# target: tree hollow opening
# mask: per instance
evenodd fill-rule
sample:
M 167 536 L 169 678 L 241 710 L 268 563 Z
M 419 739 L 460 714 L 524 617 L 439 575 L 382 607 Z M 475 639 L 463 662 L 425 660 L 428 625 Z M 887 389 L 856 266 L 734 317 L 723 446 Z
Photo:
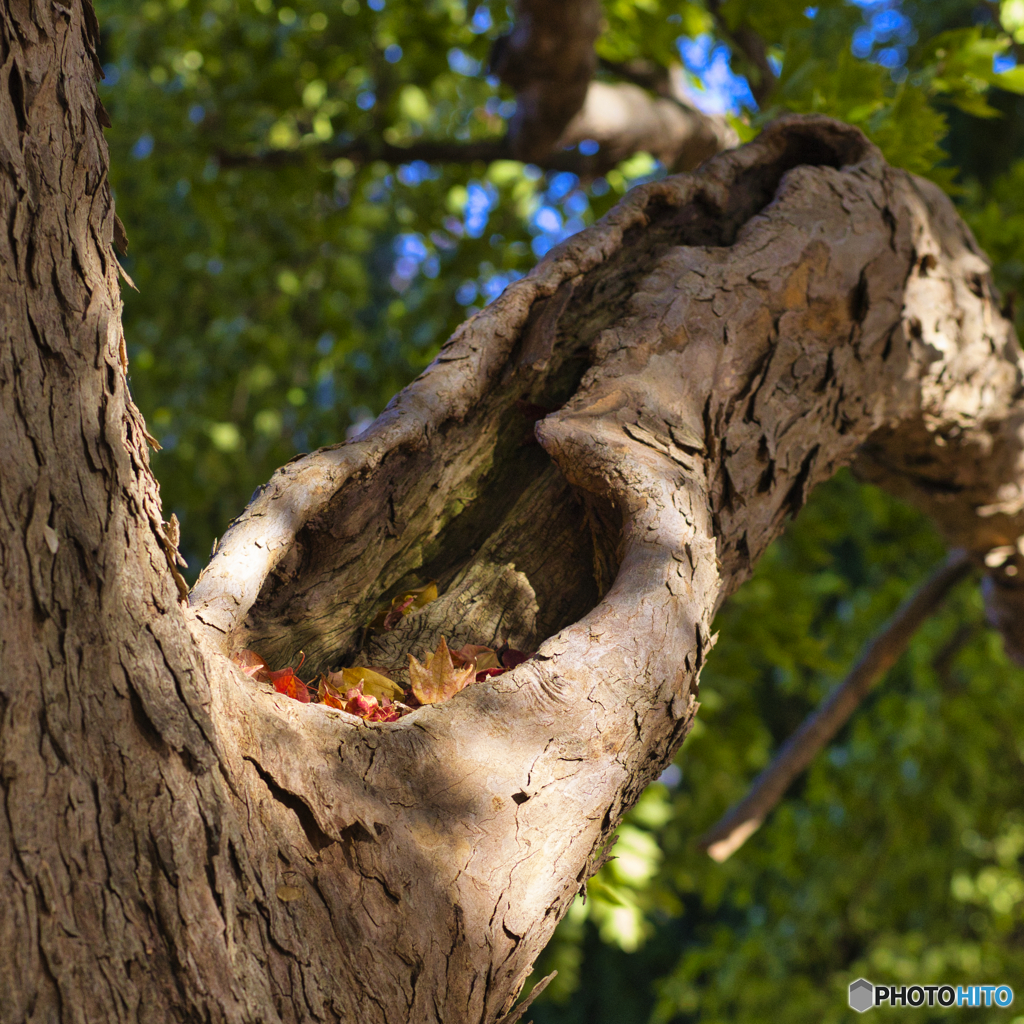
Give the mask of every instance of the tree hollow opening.
M 468 414 L 430 421 L 421 439 L 395 446 L 361 473 L 351 475 L 297 533 L 293 544 L 266 579 L 245 623 L 249 645 L 270 661 L 284 662 L 301 647 L 313 672 L 358 661 L 400 673 L 406 666 L 406 654 L 431 650 L 441 634 L 454 644 L 475 643 L 529 650 L 594 607 L 614 580 L 621 523 L 618 511 L 601 505 L 593 496 L 574 492 L 532 438 L 534 420 L 564 405 L 600 356 L 600 336 L 631 315 L 631 300 L 668 248 L 732 246 L 743 226 L 772 202 L 787 171 L 804 164 L 842 168 L 863 159 L 869 148 L 861 133 L 837 126 L 789 124 L 784 130 L 767 129 L 745 163 L 710 161 L 704 173 L 640 186 L 644 216 L 622 234 L 620 245 L 592 270 L 564 278 L 554 293 L 536 298 L 509 345 L 499 303 L 476 317 L 467 336 L 478 346 L 505 332 L 508 357 L 479 387 Z M 366 639 L 365 627 L 384 600 L 412 584 L 436 579 L 442 596 L 387 634 Z M 431 371 L 459 375 L 458 336 Z M 414 383 L 396 402 L 396 413 L 404 397 L 439 384 L 435 376 Z

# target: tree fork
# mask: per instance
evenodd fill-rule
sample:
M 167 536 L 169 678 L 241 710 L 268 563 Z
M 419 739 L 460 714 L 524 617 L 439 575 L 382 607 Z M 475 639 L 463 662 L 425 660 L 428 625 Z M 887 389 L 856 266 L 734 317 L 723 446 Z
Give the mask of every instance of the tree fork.
M 302 457 L 280 470 L 227 533 L 184 610 L 179 606 L 141 419 L 125 387 L 110 196 L 92 67 L 97 36 L 91 8 L 78 0 L 68 8 L 10 3 L 0 33 L 10 88 L 1 105 L 4 342 L 0 355 L 2 621 L 0 879 L 0 1020 L 495 1021 L 508 1012 L 538 953 L 596 863 L 620 816 L 671 759 L 691 724 L 714 613 L 818 482 L 858 456 L 876 479 L 925 506 L 954 543 L 988 565 L 990 607 L 1012 650 L 1024 651 L 1017 539 L 1023 531 L 1020 349 L 994 300 L 984 258 L 935 186 L 890 168 L 856 130 L 816 117 L 777 122 L 746 148 L 715 158 L 699 173 L 638 187 L 602 222 L 565 243 L 454 335 L 428 370 L 355 442 Z M 482 621 L 498 622 L 511 593 L 540 642 L 535 660 L 386 726 L 270 693 L 234 670 L 225 655 L 243 645 L 280 659 L 305 646 L 316 668 L 348 655 L 377 600 L 409 574 L 436 568 L 454 590 L 471 583 Z M 555 408 L 534 431 L 558 472 L 522 441 L 529 425 L 516 401 Z M 455 634 L 464 606 L 453 600 L 416 640 Z M 559 547 L 544 558 L 530 528 Z

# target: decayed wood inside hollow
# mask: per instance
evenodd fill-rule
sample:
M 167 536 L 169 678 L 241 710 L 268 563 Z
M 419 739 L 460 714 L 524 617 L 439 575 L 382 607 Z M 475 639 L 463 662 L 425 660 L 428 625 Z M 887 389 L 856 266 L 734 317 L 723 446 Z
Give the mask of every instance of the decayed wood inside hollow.
M 436 563 L 423 566 L 423 577 L 436 579 L 441 589 L 441 598 L 401 620 L 393 630 L 370 637 L 358 659 L 387 670 L 393 678 L 405 679 L 408 653 L 418 656 L 433 650 L 443 635 L 451 647 L 480 643 L 498 650 L 505 645 L 523 651 L 535 651 L 542 641 L 589 611 L 601 597 L 594 555 L 594 539 L 584 506 L 542 450 L 534 445 L 536 476 L 494 531 L 465 562 L 449 567 L 443 551 Z

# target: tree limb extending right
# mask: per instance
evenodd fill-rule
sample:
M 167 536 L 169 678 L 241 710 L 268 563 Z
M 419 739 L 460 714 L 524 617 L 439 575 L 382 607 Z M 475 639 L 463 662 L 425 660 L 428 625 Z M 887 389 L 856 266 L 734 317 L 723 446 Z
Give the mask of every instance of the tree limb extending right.
M 699 845 L 716 861 L 725 861 L 755 832 L 782 798 L 788 788 L 846 723 L 863 700 L 904 652 L 917 629 L 939 606 L 953 587 L 973 570 L 973 561 L 965 552 L 955 551 L 901 607 L 881 631 L 868 645 L 850 673 L 788 739 L 772 761 L 757 777 L 744 798 L 730 809 L 700 840 Z

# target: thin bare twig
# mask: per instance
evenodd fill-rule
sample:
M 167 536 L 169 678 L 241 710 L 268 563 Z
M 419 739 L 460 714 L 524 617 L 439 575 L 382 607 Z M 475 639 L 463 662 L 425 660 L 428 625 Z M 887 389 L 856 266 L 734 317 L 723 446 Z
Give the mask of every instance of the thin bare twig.
M 222 168 L 254 167 L 273 168 L 298 165 L 310 159 L 327 163 L 344 157 L 360 165 L 376 160 L 395 165 L 421 160 L 430 163 L 467 164 L 516 158 L 506 138 L 465 142 L 443 140 L 423 140 L 404 145 L 395 145 L 367 139 L 358 139 L 348 143 L 318 145 L 291 150 L 244 152 L 221 151 L 217 156 Z M 606 145 L 588 155 L 576 149 L 557 149 L 536 162 L 536 166 L 549 171 L 570 171 L 585 181 L 590 181 L 606 173 L 624 158 L 618 150 Z M 726 148 L 725 143 L 715 150 Z
M 716 861 L 724 861 L 752 835 L 778 803 L 792 782 L 839 731 L 870 691 L 903 654 L 916 630 L 938 607 L 953 587 L 973 571 L 973 561 L 964 551 L 953 551 L 946 560 L 900 608 L 877 636 L 871 641 L 850 673 L 788 739 L 771 763 L 755 780 L 746 796 L 700 839 L 699 845 Z
M 318 160 L 331 161 L 341 158 L 348 158 L 359 164 L 374 160 L 380 160 L 390 163 L 410 163 L 418 159 L 430 163 L 471 163 L 477 161 L 490 162 L 498 159 L 511 158 L 511 150 L 504 139 L 486 140 L 475 142 L 454 142 L 446 140 L 422 140 L 403 147 L 372 139 L 356 139 L 347 143 L 319 145 L 291 150 L 275 150 L 249 153 L 221 152 L 218 157 L 221 166 L 226 168 L 251 166 L 276 167 L 298 164 L 312 156 Z
M 648 151 L 671 170 L 689 170 L 714 154 L 738 144 L 738 139 L 724 118 L 703 114 L 674 99 L 652 97 L 632 83 L 612 84 L 591 81 L 584 108 L 572 119 L 558 146 L 534 162 L 543 170 L 572 172 L 585 181 L 599 177 L 636 152 Z M 377 159 L 394 165 L 420 160 L 430 163 L 474 163 L 517 158 L 508 138 L 464 142 L 445 140 L 418 140 L 406 145 L 392 145 L 381 140 L 364 138 L 338 144 L 326 144 L 291 150 L 275 150 L 249 153 L 222 151 L 217 156 L 223 168 L 246 167 L 274 168 L 299 164 L 310 159 L 329 162 L 344 157 L 360 165 Z M 577 147 L 586 139 L 597 143 L 597 151 L 584 153 Z

